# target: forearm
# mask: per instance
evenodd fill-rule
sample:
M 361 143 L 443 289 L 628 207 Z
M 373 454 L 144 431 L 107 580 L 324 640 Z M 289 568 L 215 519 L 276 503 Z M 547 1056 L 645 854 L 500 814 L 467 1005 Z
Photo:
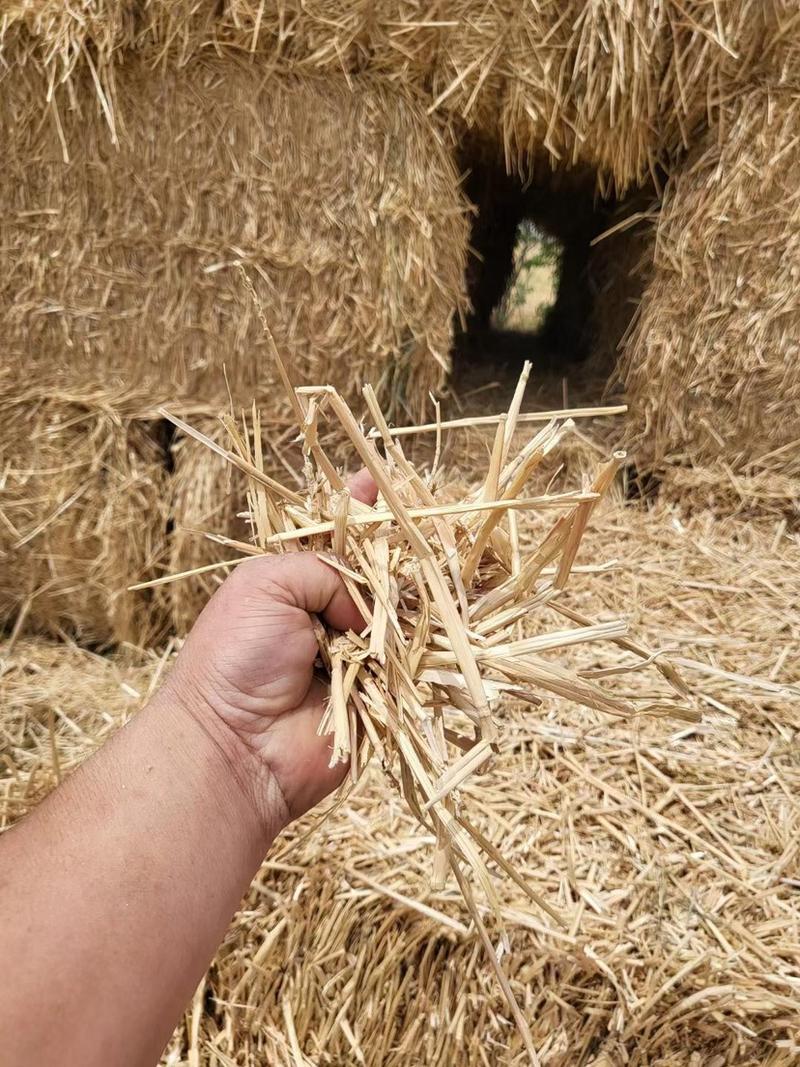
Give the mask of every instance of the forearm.
M 225 932 L 230 919 L 285 815 L 279 792 L 265 779 L 262 805 L 258 808 L 234 770 L 224 730 L 186 711 L 166 690 L 18 827 L 0 838 L 0 929 L 4 935 L 0 976 L 0 1061 L 4 1067 L 57 1064 L 61 1066 L 154 1065 Z

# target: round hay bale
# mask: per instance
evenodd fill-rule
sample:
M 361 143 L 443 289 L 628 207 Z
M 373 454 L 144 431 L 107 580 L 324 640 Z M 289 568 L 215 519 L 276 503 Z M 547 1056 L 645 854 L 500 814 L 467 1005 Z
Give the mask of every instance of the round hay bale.
M 281 405 L 267 364 L 261 323 L 236 266 L 244 263 L 259 293 L 269 323 L 297 380 L 328 381 L 352 397 L 368 379 L 394 401 L 395 412 L 420 410 L 448 372 L 453 313 L 463 305 L 464 265 L 468 242 L 467 209 L 449 142 L 412 94 L 367 78 L 280 79 L 241 61 L 197 58 L 187 69 L 158 69 L 133 56 L 114 71 L 114 93 L 101 96 L 90 71 L 77 71 L 46 108 L 46 81 L 33 70 L 16 71 L 0 114 L 0 140 L 7 151 L 0 181 L 2 269 L 0 304 L 9 364 L 27 369 L 56 366 L 74 380 L 135 387 L 152 401 L 199 401 L 207 407 L 226 402 L 223 364 L 235 399 Z
M 797 411 L 800 400 L 800 210 L 797 200 L 795 174 L 800 161 L 800 91 L 759 89 L 729 103 L 720 114 L 720 123 L 669 181 L 658 224 L 653 275 L 643 297 L 639 319 L 623 353 L 621 371 L 651 467 L 669 460 L 703 464 L 723 457 L 734 470 L 768 469 L 777 451 L 797 440 Z
M 101 403 L 29 395 L 4 397 L 4 417 L 0 431 L 0 476 L 3 484 L 0 532 L 0 625 L 58 635 L 69 634 L 86 644 L 149 643 L 162 635 L 164 622 L 148 592 L 128 593 L 128 585 L 154 577 L 156 559 L 163 550 L 165 474 L 162 455 L 148 425 L 125 419 Z

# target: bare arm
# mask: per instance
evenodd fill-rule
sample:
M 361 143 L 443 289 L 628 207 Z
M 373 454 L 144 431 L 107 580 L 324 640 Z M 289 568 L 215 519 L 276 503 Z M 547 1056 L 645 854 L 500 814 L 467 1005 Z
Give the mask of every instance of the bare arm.
M 319 612 L 336 628 L 359 627 L 361 619 L 334 571 L 312 555 L 249 560 L 226 581 L 200 617 L 163 689 L 153 701 L 28 818 L 0 839 L 0 1063 L 4 1067 L 153 1067 L 169 1038 L 272 840 L 285 824 L 323 798 L 341 779 L 342 769 L 329 770 L 330 740 L 316 735 L 325 693 L 312 676 L 316 645 L 309 612 Z
M 0 974 L 0 1061 L 4 1065 L 155 1064 L 274 835 L 280 830 L 285 816 L 276 796 L 266 801 L 263 821 L 231 773 L 224 745 L 164 692 L 24 822 L 0 839 L 0 928 L 3 946 Z

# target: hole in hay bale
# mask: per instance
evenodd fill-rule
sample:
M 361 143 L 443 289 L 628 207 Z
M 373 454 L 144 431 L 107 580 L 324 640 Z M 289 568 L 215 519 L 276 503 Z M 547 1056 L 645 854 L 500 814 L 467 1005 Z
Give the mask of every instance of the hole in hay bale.
M 169 420 L 161 418 L 153 423 L 152 435 L 155 443 L 160 449 L 163 456 L 164 469 L 169 475 L 175 472 L 175 460 L 174 447 L 176 436 L 176 428 Z
M 622 199 L 600 197 L 596 172 L 587 166 L 553 171 L 548 162 L 533 161 L 530 180 L 506 172 L 503 162 L 469 149 L 462 162 L 466 173 L 465 191 L 474 208 L 466 286 L 472 309 L 465 326 L 457 335 L 453 357 L 456 373 L 478 377 L 505 372 L 516 377 L 523 360 L 531 359 L 538 374 L 584 376 L 588 373 L 609 375 L 615 364 L 618 345 L 631 324 L 644 284 L 651 241 L 644 237 L 644 226 L 623 226 L 609 238 L 600 236 L 651 204 L 655 188 L 645 187 Z
M 653 471 L 640 471 L 636 465 L 631 463 L 624 468 L 623 474 L 625 499 L 629 501 L 637 501 L 647 505 L 653 503 L 660 493 L 662 481 Z

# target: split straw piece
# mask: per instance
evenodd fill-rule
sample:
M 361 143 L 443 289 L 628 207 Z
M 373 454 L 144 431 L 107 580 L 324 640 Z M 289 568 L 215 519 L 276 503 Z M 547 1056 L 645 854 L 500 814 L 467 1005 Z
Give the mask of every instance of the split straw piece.
M 408 482 L 409 491 L 416 493 L 422 503 L 428 506 L 435 506 L 435 497 L 427 484 L 405 457 L 400 443 L 393 440 L 372 386 L 368 384 L 364 386 L 363 395 L 377 428 L 382 434 L 387 455 L 403 473 Z M 440 518 L 436 517 L 433 524 L 442 546 L 462 618 L 466 621 L 469 615 L 466 593 L 462 579 L 458 550 L 454 533 L 450 526 Z
M 458 787 L 468 776 L 472 774 L 488 760 L 492 753 L 492 747 L 490 742 L 485 740 L 474 746 L 459 760 L 452 764 L 434 785 L 434 791 L 425 804 L 423 810 L 427 811 L 433 806 Z
M 569 408 L 538 412 L 519 414 L 517 424 L 545 422 L 561 418 L 590 418 L 621 415 L 628 411 L 627 405 L 614 405 L 602 407 Z M 498 415 L 467 417 L 413 426 L 391 427 L 390 432 L 393 437 L 440 431 L 445 429 L 464 428 L 478 426 L 493 425 L 508 417 L 506 412 Z M 370 437 L 377 436 L 377 431 L 372 431 Z
M 486 511 L 519 510 L 567 508 L 597 499 L 597 495 L 591 492 L 574 492 L 535 497 L 499 499 L 484 501 L 467 501 L 451 504 L 420 507 L 410 507 L 404 511 L 408 519 L 422 519 L 446 516 L 457 516 Z M 272 535 L 266 540 L 265 545 L 276 545 L 290 541 L 335 532 L 336 520 L 310 524 Z M 348 528 L 359 526 L 377 525 L 398 520 L 394 509 L 375 509 L 357 515 L 348 513 L 345 524 Z M 300 512 L 291 512 L 295 518 L 299 518 Z

